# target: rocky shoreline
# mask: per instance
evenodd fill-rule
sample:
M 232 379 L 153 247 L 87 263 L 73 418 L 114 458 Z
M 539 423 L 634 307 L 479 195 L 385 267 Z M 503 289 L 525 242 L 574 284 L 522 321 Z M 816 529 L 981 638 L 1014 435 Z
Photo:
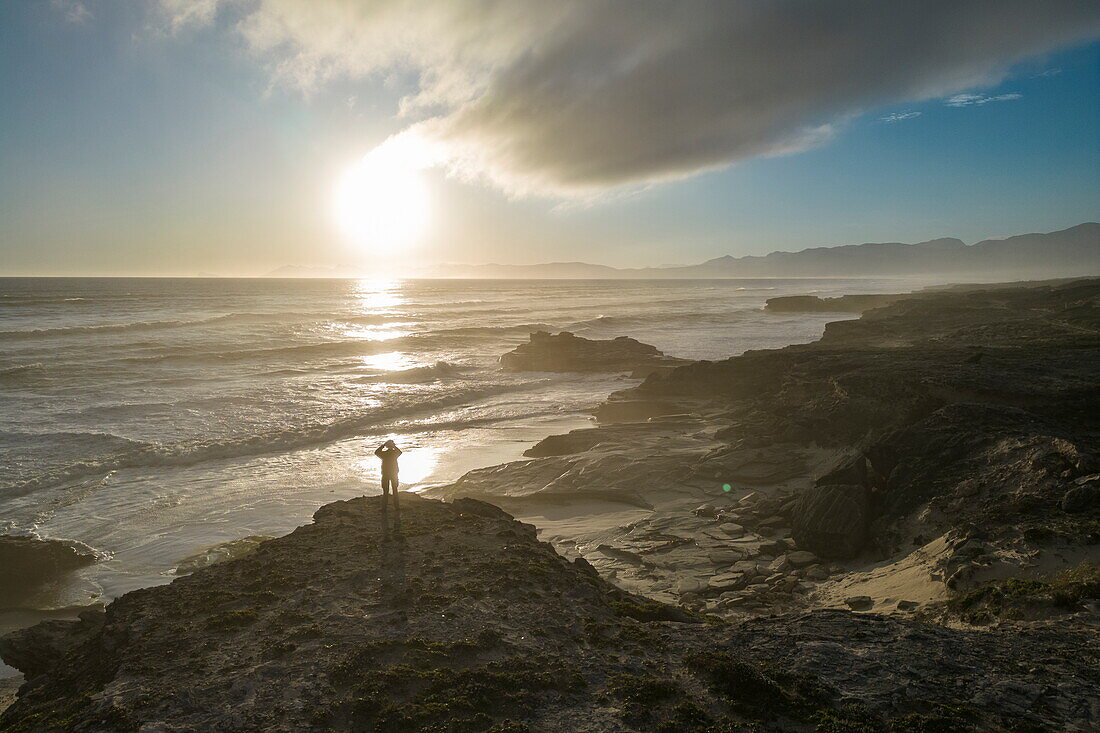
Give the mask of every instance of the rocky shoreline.
M 831 323 L 819 342 L 657 371 L 597 409 L 600 426 L 542 440 L 519 462 L 481 469 L 428 493 L 449 503 L 409 496 L 403 537 L 382 534 L 374 499 L 338 502 L 319 509 L 313 522 L 238 559 L 199 570 L 166 586 L 133 592 L 77 621 L 51 621 L 5 638 L 0 654 L 29 678 L 18 700 L 0 719 L 0 730 L 226 729 L 259 730 L 725 731 L 752 728 L 803 730 L 1091 730 L 1100 727 L 1098 604 L 1100 589 L 1100 279 L 919 293 L 867 310 L 859 320 Z

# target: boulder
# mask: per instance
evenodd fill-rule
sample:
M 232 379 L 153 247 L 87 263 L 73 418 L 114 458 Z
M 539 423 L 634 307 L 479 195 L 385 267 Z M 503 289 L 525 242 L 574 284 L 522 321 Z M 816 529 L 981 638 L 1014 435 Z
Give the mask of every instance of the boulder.
M 709 588 L 720 591 L 730 591 L 742 587 L 746 578 L 743 573 L 728 572 L 713 576 L 709 582 Z
M 823 565 L 813 565 L 805 569 L 804 577 L 808 580 L 820 581 L 825 580 L 829 577 L 829 572 Z
M 1064 512 L 1072 514 L 1083 513 L 1100 506 L 1100 485 L 1094 483 L 1073 487 L 1064 494 L 1061 505 Z
M 782 540 L 770 540 L 762 543 L 759 547 L 760 553 L 774 557 L 786 553 L 789 549 L 789 545 Z
M 39 586 L 76 569 L 97 562 L 98 556 L 91 547 L 75 541 L 49 539 L 45 540 L 29 537 L 0 535 L 0 597 L 12 599 L 29 593 Z
M 707 555 L 709 560 L 713 563 L 720 565 L 729 565 L 737 562 L 746 556 L 746 553 L 736 548 L 719 548 L 708 551 Z
M 738 538 L 744 536 L 745 532 L 745 528 L 741 525 L 733 522 L 724 522 L 719 524 L 718 529 L 731 538 Z
M 798 546 L 824 558 L 849 559 L 859 554 L 867 540 L 870 515 L 868 491 L 863 485 L 818 485 L 805 491 L 800 498 L 794 517 L 793 536 Z
M 708 586 L 708 581 L 696 578 L 684 578 L 678 582 L 676 589 L 676 593 L 680 595 L 697 594 L 706 590 Z
M 870 596 L 862 595 L 860 596 L 852 596 L 845 599 L 845 603 L 853 610 L 865 610 L 871 608 L 873 605 L 873 600 Z
M 806 551 L 795 551 L 787 554 L 787 560 L 793 567 L 800 568 L 811 565 L 817 562 L 817 558 L 813 553 Z
M 576 336 L 569 332 L 562 332 L 556 335 L 543 331 L 531 333 L 529 342 L 500 357 L 501 367 L 509 371 L 584 372 L 604 372 L 631 371 L 653 366 L 672 366 L 690 362 L 667 357 L 655 347 L 628 337 L 619 337 L 609 340 L 592 340 Z

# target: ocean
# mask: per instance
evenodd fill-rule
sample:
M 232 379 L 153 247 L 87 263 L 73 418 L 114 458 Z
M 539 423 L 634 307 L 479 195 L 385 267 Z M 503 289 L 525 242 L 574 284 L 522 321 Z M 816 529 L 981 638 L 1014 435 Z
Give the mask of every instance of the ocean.
M 503 373 L 497 358 L 538 330 L 567 330 L 589 338 L 634 337 L 681 358 L 711 359 L 817 339 L 828 321 L 851 317 L 839 314 L 771 314 L 761 309 L 766 298 L 790 294 L 830 295 L 912 290 L 921 283 L 897 280 L 461 281 L 453 280 L 5 278 L 0 287 L 0 532 L 80 540 L 103 553 L 103 560 L 37 603 L 57 607 L 116 597 L 130 589 L 171 581 L 177 561 L 200 548 L 250 535 L 280 535 L 307 521 L 316 508 L 330 501 L 379 492 L 375 446 L 391 437 L 402 447 L 402 489 L 412 490 L 453 480 L 469 469 L 511 460 L 543 436 L 591 424 L 589 411 L 611 392 L 637 383 L 619 375 Z

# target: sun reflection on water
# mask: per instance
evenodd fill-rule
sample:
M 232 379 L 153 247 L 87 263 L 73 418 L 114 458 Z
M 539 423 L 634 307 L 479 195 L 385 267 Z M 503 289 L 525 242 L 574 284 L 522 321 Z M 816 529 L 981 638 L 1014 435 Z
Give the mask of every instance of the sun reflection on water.
M 393 371 L 408 369 L 416 366 L 420 363 L 411 355 L 403 352 L 396 351 L 377 354 L 362 356 L 362 363 L 369 368 L 378 370 Z
M 399 460 L 400 468 L 400 488 L 405 489 L 411 485 L 423 482 L 432 474 L 440 460 L 442 450 L 437 447 L 402 444 L 402 436 L 395 434 L 375 439 L 380 445 L 386 438 L 392 439 L 404 450 Z M 358 469 L 365 481 L 377 484 L 380 480 L 380 462 L 373 454 L 357 461 Z M 367 453 L 374 453 L 372 448 Z
M 401 305 L 404 299 L 401 290 L 402 281 L 395 279 L 389 279 L 377 278 L 375 279 L 363 279 L 356 282 L 351 293 L 357 308 L 362 315 L 383 314 L 393 313 L 397 306 Z
M 347 328 L 343 331 L 343 335 L 347 338 L 377 341 L 385 341 L 407 336 L 411 335 L 410 331 L 403 330 L 401 327 L 409 324 L 399 323 L 401 324 L 390 324 L 374 327 L 355 327 Z

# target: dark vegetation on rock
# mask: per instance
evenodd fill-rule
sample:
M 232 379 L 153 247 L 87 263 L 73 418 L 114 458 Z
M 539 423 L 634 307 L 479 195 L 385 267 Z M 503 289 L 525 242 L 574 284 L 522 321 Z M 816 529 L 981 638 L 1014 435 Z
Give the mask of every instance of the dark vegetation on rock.
M 1100 566 L 1085 562 L 1077 567 L 1048 577 L 1031 579 L 1009 578 L 988 582 L 968 592 L 952 598 L 947 604 L 948 612 L 972 624 L 978 625 L 1006 619 L 1024 619 L 1048 616 L 1051 608 L 1065 612 L 1076 609 L 1083 602 L 1100 603 Z
M 688 361 L 666 356 L 656 348 L 628 337 L 620 337 L 608 340 L 593 340 L 576 336 L 569 332 L 562 332 L 556 335 L 542 331 L 531 333 L 529 342 L 521 345 L 500 357 L 501 368 L 511 371 L 583 372 L 606 372 L 629 371 L 639 378 L 688 362 Z
M 87 612 L 77 621 L 47 622 L 7 637 L 0 652 L 28 675 L 17 702 L 0 718 L 2 731 L 260 730 L 493 731 L 730 731 L 756 728 L 842 730 L 924 730 L 928 720 L 1011 722 L 1005 699 L 1023 706 L 1033 688 L 1041 691 L 1048 720 L 1071 719 L 1073 697 L 1095 681 L 1095 657 L 1070 630 L 1055 643 L 1037 636 L 1044 657 L 1022 670 L 997 633 L 980 640 L 955 632 L 835 613 L 782 617 L 739 625 L 703 619 L 623 592 L 600 578 L 585 561 L 569 562 L 535 538 L 533 528 L 482 502 L 461 499 L 449 504 L 408 495 L 403 502 L 405 536 L 384 535 L 378 500 L 365 498 L 326 505 L 312 523 L 241 558 L 212 566 L 163 586 L 128 593 L 100 612 Z M 866 672 L 871 651 L 904 659 L 889 687 L 856 676 L 853 670 Z M 974 701 L 991 675 L 1014 680 L 1019 689 Z M 966 671 L 964 686 L 947 683 Z

